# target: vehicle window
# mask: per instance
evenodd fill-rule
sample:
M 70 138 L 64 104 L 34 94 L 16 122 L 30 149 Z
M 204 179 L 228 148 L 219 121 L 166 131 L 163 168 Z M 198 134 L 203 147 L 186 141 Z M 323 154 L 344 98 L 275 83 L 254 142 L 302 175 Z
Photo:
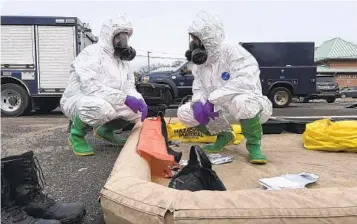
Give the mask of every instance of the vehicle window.
M 192 74 L 192 63 L 187 63 L 186 65 L 182 67 L 183 71 L 187 74 Z
M 333 77 L 316 77 L 318 83 L 319 82 L 335 82 L 335 78 Z

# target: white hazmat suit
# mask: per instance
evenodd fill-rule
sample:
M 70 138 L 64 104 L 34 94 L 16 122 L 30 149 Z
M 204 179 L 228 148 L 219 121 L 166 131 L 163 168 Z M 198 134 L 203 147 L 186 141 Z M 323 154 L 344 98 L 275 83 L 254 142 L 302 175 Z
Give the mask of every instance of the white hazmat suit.
M 119 55 L 115 56 L 114 44 L 121 44 L 121 42 L 116 43 L 118 36 L 123 35 L 127 36 L 126 43 L 133 33 L 133 29 L 131 24 L 123 13 L 117 18 L 108 20 L 102 25 L 98 43 L 89 46 L 82 50 L 70 66 L 70 76 L 69 83 L 60 101 L 61 108 L 64 114 L 72 120 L 69 138 L 69 142 L 73 149 L 75 155 L 85 156 L 94 154 L 93 148 L 86 142 L 85 137 L 88 131 L 94 128 L 94 135 L 115 145 L 123 145 L 126 140 L 115 134 L 115 130 L 123 129 L 129 122 L 134 123 L 140 120 L 141 115 L 145 116 L 145 113 L 135 113 L 134 106 L 141 105 L 140 111 L 146 111 L 141 108 L 147 107 L 141 94 L 137 92 L 135 85 L 135 78 L 128 61 L 121 60 Z M 130 99 L 131 103 L 127 100 Z
M 178 117 L 183 124 L 188 127 L 194 127 L 200 124 L 195 119 L 193 115 L 192 104 L 199 101 L 204 103 L 208 100 L 214 104 L 216 111 L 222 111 L 225 117 L 232 123 L 237 123 L 241 119 L 249 119 L 255 117 L 261 110 L 260 120 L 263 124 L 272 116 L 272 104 L 270 100 L 262 94 L 262 89 L 260 81 L 260 72 L 258 64 L 255 58 L 246 50 L 238 44 L 233 45 L 224 42 L 225 36 L 223 24 L 219 18 L 212 14 L 205 12 L 199 12 L 189 29 L 189 33 L 194 35 L 201 40 L 208 54 L 208 58 L 205 64 L 201 65 L 193 65 L 192 71 L 194 78 L 192 89 L 193 93 L 192 99 L 192 103 L 186 103 L 178 109 Z M 225 80 L 221 75 L 228 72 L 229 78 Z
M 142 95 L 138 93 L 135 87 L 135 78 L 128 61 L 122 61 L 114 57 L 113 37 L 120 32 L 127 32 L 131 36 L 133 32 L 132 24 L 123 14 L 117 18 L 104 22 L 102 26 L 98 42 L 85 48 L 77 57 L 71 65 L 69 83 L 60 102 L 62 110 L 66 116 L 73 120 L 77 114 L 83 122 L 91 126 L 99 126 L 117 118 L 132 122 L 137 122 L 140 118 L 140 114 L 134 112 L 124 104 L 127 95 L 133 96 L 139 99 L 143 99 Z
M 230 124 L 240 123 L 242 128 L 242 132 L 247 141 L 247 148 L 249 152 L 249 162 L 256 164 L 265 164 L 267 160 L 261 149 L 262 128 L 261 123 L 265 123 L 272 115 L 272 104 L 268 98 L 262 94 L 262 89 L 260 81 L 260 70 L 257 61 L 248 51 L 238 44 L 230 44 L 225 42 L 225 36 L 223 24 L 217 16 L 203 11 L 198 13 L 192 24 L 189 28 L 189 34 L 194 36 L 193 42 L 199 41 L 207 55 L 207 61 L 197 61 L 193 66 L 192 71 L 194 78 L 192 89 L 193 94 L 192 101 L 180 106 L 178 110 L 178 119 L 187 127 L 194 127 L 198 129 L 202 132 L 209 135 L 208 125 L 218 122 L 215 126 L 222 126 L 219 120 L 215 120 L 208 114 L 218 112 L 219 116 L 223 116 L 228 120 Z M 210 152 L 217 152 L 221 150 L 235 138 L 233 133 L 227 130 L 220 130 L 215 143 L 203 146 L 204 150 Z M 195 50 L 191 49 L 190 43 L 191 59 L 193 61 L 193 54 Z

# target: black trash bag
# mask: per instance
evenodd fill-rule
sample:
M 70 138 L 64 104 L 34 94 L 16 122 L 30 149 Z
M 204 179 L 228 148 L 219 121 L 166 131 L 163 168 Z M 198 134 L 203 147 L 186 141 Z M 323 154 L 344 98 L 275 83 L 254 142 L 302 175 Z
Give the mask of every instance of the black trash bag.
M 183 167 L 182 170 L 173 177 L 168 186 L 168 187 L 180 190 L 198 191 L 203 190 L 221 191 L 225 191 L 226 189 L 224 185 L 213 169 L 212 171 L 212 165 L 210 161 L 207 156 L 199 146 L 195 145 L 191 146 L 190 153 L 190 157 L 187 166 Z

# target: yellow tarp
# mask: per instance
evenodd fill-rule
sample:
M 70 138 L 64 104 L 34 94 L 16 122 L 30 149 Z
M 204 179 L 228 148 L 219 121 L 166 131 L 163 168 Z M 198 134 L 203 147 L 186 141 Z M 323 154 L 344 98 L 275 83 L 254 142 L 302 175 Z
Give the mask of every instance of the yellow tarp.
M 167 124 L 168 138 L 168 140 L 172 141 L 176 141 L 196 143 L 214 143 L 216 140 L 216 136 L 209 136 L 205 135 L 199 131 L 195 128 L 186 128 L 182 123 L 178 122 L 179 123 L 173 123 Z M 241 143 L 244 138 L 241 131 L 241 126 L 239 125 L 232 125 L 233 131 L 236 138 L 234 142 L 231 144 L 233 144 L 237 145 Z
M 333 122 L 328 119 L 321 119 L 308 124 L 306 124 L 306 129 L 303 135 L 303 141 L 305 149 L 313 150 L 334 151 L 338 151 L 357 152 L 357 121 L 353 120 L 339 121 Z

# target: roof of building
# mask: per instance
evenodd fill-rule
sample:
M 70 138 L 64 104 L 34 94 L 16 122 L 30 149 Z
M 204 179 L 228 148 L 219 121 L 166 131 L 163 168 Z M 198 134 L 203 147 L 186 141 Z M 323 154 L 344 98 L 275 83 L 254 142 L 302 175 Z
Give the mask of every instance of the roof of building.
M 317 66 L 317 72 L 320 73 L 357 73 L 357 68 L 332 68 L 328 66 Z
M 321 45 L 315 49 L 315 62 L 324 60 L 333 59 L 357 59 L 357 44 L 352 43 L 344 40 L 338 37 L 333 39 L 332 39 L 325 42 Z

